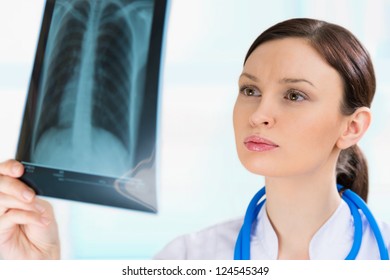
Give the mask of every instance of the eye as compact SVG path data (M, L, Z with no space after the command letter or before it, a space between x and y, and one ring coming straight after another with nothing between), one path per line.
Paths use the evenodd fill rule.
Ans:
M257 97L261 96L261 95L258 90L252 87L244 86L240 88L240 93L244 95L249 97L253 96Z
M285 98L286 99L293 102L298 102L303 101L307 99L304 93L303 93L299 91L294 89L289 89L291 90L288 90L286 95Z

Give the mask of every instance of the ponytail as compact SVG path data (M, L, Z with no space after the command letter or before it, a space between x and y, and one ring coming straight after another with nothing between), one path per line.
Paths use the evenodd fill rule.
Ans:
M341 185L346 189L350 189L356 193L366 202L368 197L368 167L366 159L363 154L360 148L356 145L341 151L338 159L336 168L337 184Z

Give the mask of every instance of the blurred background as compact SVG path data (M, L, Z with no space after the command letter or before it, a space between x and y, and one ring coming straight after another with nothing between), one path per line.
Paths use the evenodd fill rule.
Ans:
M250 44L263 30L280 21L294 17L308 17L322 19L344 26L353 32L369 50L374 62L377 78L377 90L372 109L374 118L372 125L360 145L368 159L370 167L370 186L369 205L377 218L390 223L390 176L388 160L390 156L390 124L390 81L388 77L390 62L390 1L384 0L267 0L171 0L168 16L164 62L162 75L158 151L158 199L159 211L157 215L110 207L49 198L55 209L60 229L62 245L62 258L67 259L149 259L167 243L178 235L192 232L225 220L242 216L251 197L263 184L263 179L247 172L240 164L236 155L232 123L232 110L238 90L237 81L242 68L243 59ZM45 2L41 0L0 0L0 161L14 157L16 149L27 90L31 73Z

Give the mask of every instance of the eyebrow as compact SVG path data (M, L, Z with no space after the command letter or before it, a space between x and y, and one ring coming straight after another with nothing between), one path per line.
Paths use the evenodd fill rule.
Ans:
M313 87L316 88L314 84L311 82L305 79L295 78L284 78L279 81L281 83L298 83L303 82L307 83Z
M240 79L242 77L246 77L256 82L260 81L259 80L258 78L248 73L244 72L240 75Z
M301 78L284 78L279 81L281 83L298 83L303 82L307 83L313 87L316 88L314 84L311 82L305 79ZM256 82L259 82L259 80L257 77L246 72L244 72L240 75L240 79L242 77L246 77Z

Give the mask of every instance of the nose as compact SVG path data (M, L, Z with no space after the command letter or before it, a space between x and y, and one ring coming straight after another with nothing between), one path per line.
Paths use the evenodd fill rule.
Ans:
M265 100L264 96L256 108L256 110L251 114L249 118L249 122L252 127L255 127L262 126L266 128L270 128L274 126L276 121L275 120L275 111L271 103L271 102Z

